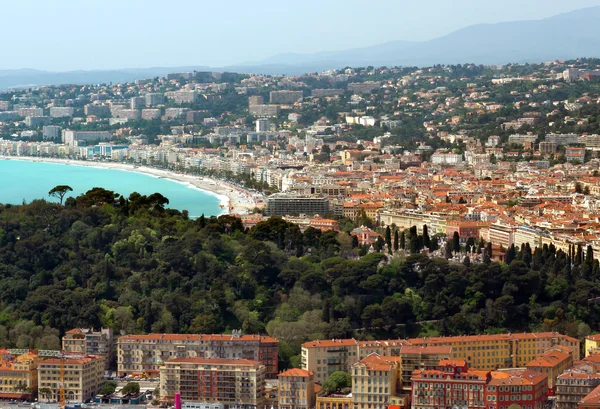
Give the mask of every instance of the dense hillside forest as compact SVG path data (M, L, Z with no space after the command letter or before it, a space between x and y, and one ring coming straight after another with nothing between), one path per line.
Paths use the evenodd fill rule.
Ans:
M186 213L167 209L168 200L159 194L145 196L134 193L128 199L98 187L62 205L41 200L17 206L0 205L0 347L59 348L59 336L70 328L110 326L118 333L176 332L189 333L219 333L241 328L246 333L267 333L280 339L281 367L299 365L300 344L307 340L345 337L382 338L509 331L554 330L581 337L599 328L600 306L587 300L600 295L598 262L575 253L571 256L549 247L532 251L526 247L512 255L511 263L460 264L419 254L393 256L375 252L359 258L355 243L347 233L324 232L309 228L303 234L297 226L275 217L245 231L240 220L231 216L189 219ZM409 235L407 240L423 240Z

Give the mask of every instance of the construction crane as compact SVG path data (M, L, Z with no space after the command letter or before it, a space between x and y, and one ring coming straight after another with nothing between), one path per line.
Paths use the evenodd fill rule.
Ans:
M59 395L59 409L65 409L65 387L64 383L65 373L65 367L64 363L65 359L65 355L64 351L60 351L60 372Z

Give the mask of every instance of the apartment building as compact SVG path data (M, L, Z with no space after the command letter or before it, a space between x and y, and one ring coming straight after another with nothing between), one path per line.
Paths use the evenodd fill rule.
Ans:
M397 383L400 371L399 357L383 357L374 353L361 360L353 365L351 370L352 380L352 409L359 409L384 408L391 404L391 397L396 395Z
M527 363L526 368L533 371L546 374L548 377L548 386L552 394L554 393L554 389L557 377L565 371L573 366L573 359L572 352L569 348L560 346L551 348L528 363Z
M512 370L491 371L491 379L487 384L485 394L486 405L491 409L507 409L517 404L520 408L535 409L540 409L544 408L548 400L548 390L547 375L533 371L521 369L510 369Z
M157 374L164 363L175 358L202 358L245 359L258 361L265 366L267 378L275 378L278 373L278 341L272 337L257 335L243 335L237 332L233 334L164 334L128 335L119 337L117 343L117 363L119 376L149 373Z
M107 141L112 139L111 133L107 131L83 131L63 130L62 135L62 140L66 145L71 146L77 146L81 142L103 141Z
M488 371L474 370L469 370L466 361L441 361L437 370L420 370L415 372L412 377L412 409L425 409L445 407L467 407L471 409L486 409L485 394L486 383L492 378Z
M594 354L599 354L600 352L600 334L593 334L595 335L590 335L585 338L585 347L584 345L585 350L584 353L586 358L587 356Z
M277 117L279 114L279 109L280 109L278 105L258 104L254 104L249 106L249 110L250 114L256 116L273 117Z
M358 342L353 339L339 339L337 340L322 340L313 341L302 344L301 351L301 361L302 369L312 371L315 375L315 382L322 383L334 372L339 371L348 372L352 364L356 363L359 359Z
M75 354L88 355L95 355L104 357L105 370L109 370L113 359L113 349L114 345L113 332L112 328L102 328L99 332L92 329L82 328L76 328L66 332L62 339L62 347L63 351Z
M180 392L182 401L191 402L220 403L224 409L257 409L263 407L265 390L265 366L257 361L244 359L202 358L175 358L160 366L160 393L161 399L164 403L173 404L175 393Z
M416 371L413 376L412 409L429 409L433 407L458 407L500 409L507 409L513 405L517 405L521 408L534 409L541 409L547 401L547 375L523 369L500 371L486 371L470 369L465 361L456 360L440 361L438 369L432 370Z
M303 96L303 91L296 91L283 90L279 91L270 91L270 104L281 104L290 105L302 100Z
M452 347L453 359L464 360L471 366L483 370L492 370L500 368L517 367L523 367L538 356L548 349L555 346L564 346L573 350L573 360L580 360L580 340L554 332L539 333L505 334L447 337L419 338L409 340L413 345L434 346L446 345Z
M32 400L32 397L37 396L38 382L38 366L39 358L36 354L26 350L12 350L8 351L4 350L0 362L0 399Z
M149 93L144 96L145 98L145 103L146 107L154 107L158 105L164 104L165 96L161 93Z
M61 135L61 130L63 129L59 126L55 125L46 125L48 126L43 126L42 131L44 141L45 140L56 140L60 139Z
M267 197L267 207L266 214L269 216L278 216L304 214L316 214L325 215L329 213L329 200L327 197L315 196L306 196L283 193L277 193Z
M391 356L400 358L401 370L400 379L404 389L410 389L410 377L415 369L423 369L436 367L440 360L450 358L452 354L452 346L414 346L407 340L360 341L352 339L338 339L336 340L320 340L308 342L302 345L301 360L303 369L313 371L315 375L315 382L323 383L333 372L340 371L349 372L355 363L373 354L389 357Z
M312 341L302 344L301 358L302 368L315 372L315 382L324 382L330 374L336 371L349 371L352 365L371 353L376 353L382 356L400 356L403 346L434 347L451 347L451 359L463 360L473 367L484 370L494 370L499 368L522 367L550 348L557 346L563 346L569 348L572 352L574 362L580 359L580 343L577 339L553 332L539 333L505 334L445 337L416 338L405 340L370 341L359 341L352 339L320 340ZM437 351L443 354L442 350L431 349L430 352Z
M346 394L319 394L316 399L316 409L350 409L352 405L352 393Z
M398 355L400 359L400 386L404 393L410 393L412 388L412 374L417 370L428 370L437 368L440 361L452 358L452 347L448 346L416 346L406 345L401 347Z
M501 245L504 249L508 249L514 242L515 233L518 226L505 223L501 221L496 221L489 226L488 233L488 241L494 244Z
M61 364L64 369L64 381L65 399L70 402L83 402L94 397L99 390L104 380L104 358L99 356L88 356L73 358L67 357L62 359L58 358L51 358L39 362L38 367L38 383L39 389L46 388L50 390L50 399L58 401L60 397L61 369Z
M314 379L314 372L296 368L294 368L283 372L278 375L279 385L278 407L281 409L312 409L315 407L316 399Z
M27 117L40 117L44 115L44 111L43 108L31 107L23 107L15 109L18 115L18 116Z
M579 401L577 407L579 409L595 409L600 408L600 385L591 392Z
M585 370L578 368L573 368L558 376L555 386L556 402L556 409L577 409L580 401L597 387L600 386L600 374L596 373L591 373Z
M553 133L545 135L545 142L552 142L558 145L562 145L567 146L571 144L575 144L579 143L579 135L574 133L568 134L554 134Z
M53 118L71 117L73 116L75 112L75 108L71 107L51 107L49 111L49 116Z
M580 163L584 163L585 159L585 148L583 147L567 147L565 151L565 156L567 161L570 162L578 161Z
M258 105L264 105L264 98L261 96L249 96L248 98L248 102L249 106Z
M84 112L86 116L109 117L111 114L110 106L106 105L92 104L88 104L84 106Z

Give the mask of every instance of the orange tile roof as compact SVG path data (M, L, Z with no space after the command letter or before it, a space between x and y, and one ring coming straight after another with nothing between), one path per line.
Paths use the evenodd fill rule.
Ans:
M162 340L167 341L220 341L239 342L255 340L259 341L262 343L266 343L279 342L274 338L269 336L257 335L246 335L234 336L230 334L163 334L151 333L153 334L139 335L127 335L119 337L119 342L124 341Z
M310 341L302 344L301 346L305 348L317 348L321 347L344 346L356 346L358 342L354 339L339 339L335 340L322 340Z
M535 385L541 382L545 379L547 379L547 375L542 373L530 370L514 369L515 370L491 371L492 378L489 384L492 385Z
M550 338L561 338L574 343L580 342L577 339L557 333L549 332L541 332L539 333L502 334L483 335L461 336L441 337L419 338L408 339L412 344L419 345L443 344L465 342L487 341L504 340L524 340Z
M558 351L550 351L539 356L525 365L527 368L532 367L553 367L558 365L566 360L570 359L571 354Z
M56 358L52 358L46 359L40 362L39 365L45 365L49 364L56 365L60 365L64 363L72 365L81 365L86 364L99 359L103 359L103 357L93 356L86 356L88 357L76 358L66 358L62 359Z
M279 377L283 376L292 377L309 377L314 374L314 372L298 368L293 368L278 374Z
M396 362L401 358L397 357L396 358L388 357L383 357L375 353L373 353L361 360L355 365L364 365L368 370L383 371L388 371L392 370L394 362Z
M580 405L600 405L600 386L599 386L594 389L578 403L578 407Z

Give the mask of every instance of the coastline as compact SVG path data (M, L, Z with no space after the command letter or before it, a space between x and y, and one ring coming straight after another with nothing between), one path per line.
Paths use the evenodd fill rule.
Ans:
M151 167L115 162L97 162L67 159L47 158L24 156L0 156L0 160L13 160L31 162L39 162L78 166L83 166L140 173L158 178L161 178L185 185L189 188L198 190L218 198L222 209L221 214L234 214L243 215L247 214L258 205L251 192L230 184L224 181L214 179L206 177L188 175Z

